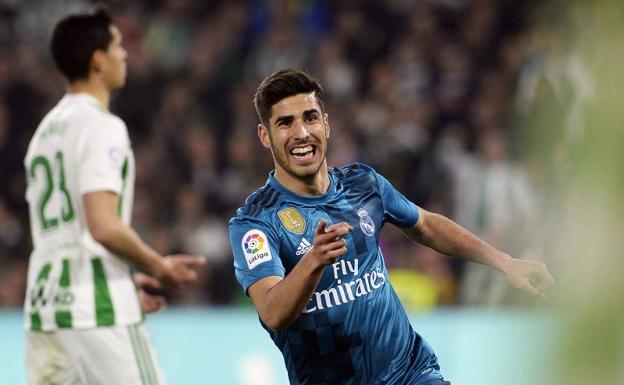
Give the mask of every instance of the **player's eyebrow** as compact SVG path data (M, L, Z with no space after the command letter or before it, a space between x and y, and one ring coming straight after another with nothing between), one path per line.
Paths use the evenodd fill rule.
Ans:
M294 120L294 116L292 115L287 115L283 116L280 116L275 120L274 125L276 126L280 124L282 122L289 124L290 123Z
M287 124L291 124L294 119L294 115L283 115L285 116L280 116L275 119L274 124L276 126L283 122ZM302 113L303 117L316 116L314 115L318 116L320 115L320 111L318 109L314 108L312 109L306 110Z
M314 115L320 115L320 111L319 111L316 109L310 109L305 111L304 110L303 115L304 117Z

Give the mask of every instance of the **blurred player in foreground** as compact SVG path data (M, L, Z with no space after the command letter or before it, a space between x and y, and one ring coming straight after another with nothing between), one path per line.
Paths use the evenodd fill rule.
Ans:
M272 151L275 168L269 175L266 185L252 194L230 222L230 233L237 279L256 307L262 324L283 354L291 384L381 384L440 385L445 383L437 359L430 346L411 327L408 317L390 283L379 244L381 228L387 222L397 226L411 239L445 254L484 264L502 272L512 285L538 296L554 281L542 262L517 260L492 247L447 218L427 211L410 202L383 177L366 165L356 163L342 168L328 167L326 157L330 128L327 115L324 110L321 85L303 71L283 70L264 78L253 100L261 122L258 126L258 135L264 147Z
M56 24L51 43L51 51L56 65L69 82L68 92L41 122L32 139L24 162L28 181L26 197L29 204L31 228L34 249L30 257L25 307L27 371L30 384L138 385L165 383L148 335L142 323L143 313L157 310L164 306L164 300L135 287L131 266L150 275L137 275L137 286L154 288L179 286L196 280L195 268L203 263L201 258L183 255L164 258L143 242L129 224L132 210L135 171L132 151L125 123L108 110L111 92L124 86L126 77L126 53L119 30L113 25L109 14L102 8L93 13L70 15Z

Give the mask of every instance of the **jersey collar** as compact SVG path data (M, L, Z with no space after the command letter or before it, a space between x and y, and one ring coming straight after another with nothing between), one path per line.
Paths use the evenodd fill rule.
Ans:
M328 189L325 194L316 196L305 196L297 194L280 184L275 177L275 169L269 173L269 176L267 182L269 185L281 193L285 196L296 201L308 203L323 203L327 201L334 195L336 188L334 179L332 174L328 173L330 184Z
M95 108L101 111L106 113L110 113L108 109L103 105L101 103L98 99L91 95L85 92L77 92L75 93L68 93L64 95L64 98L68 100L80 100L85 102Z

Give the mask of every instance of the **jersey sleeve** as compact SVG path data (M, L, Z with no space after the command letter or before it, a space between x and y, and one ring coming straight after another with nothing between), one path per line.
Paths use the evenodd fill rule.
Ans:
M235 275L238 282L246 294L249 287L259 280L269 276L277 276L284 277L285 271L279 253L279 246L278 237L274 230L267 224L262 221L254 219L239 219L237 218L230 221L230 238L234 259Z
M131 150L130 143L125 123L112 119L102 119L86 129L79 153L78 189L80 194L97 191L111 191L121 195L123 187L123 178L122 173Z
M388 180L378 173L375 173L381 196L384 209L384 221L387 221L399 227L410 227L416 224L419 218L419 211L418 207L399 192Z

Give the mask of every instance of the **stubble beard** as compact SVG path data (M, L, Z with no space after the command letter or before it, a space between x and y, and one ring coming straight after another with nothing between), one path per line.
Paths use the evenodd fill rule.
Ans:
M312 171L308 172L304 171L302 172L298 172L293 168L288 166L288 162L285 158L289 155L278 151L271 140L271 148L275 162L280 165L283 170L292 177L300 180L307 183L313 181L314 177L318 174L320 169L325 161L326 155L327 154L323 154L321 160L316 168ZM317 145L317 151L320 151L320 147Z

